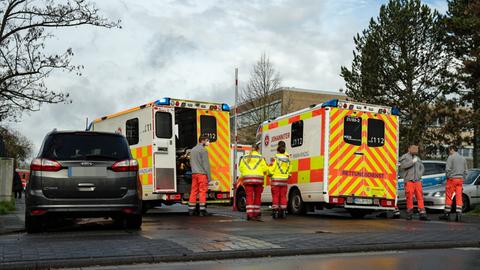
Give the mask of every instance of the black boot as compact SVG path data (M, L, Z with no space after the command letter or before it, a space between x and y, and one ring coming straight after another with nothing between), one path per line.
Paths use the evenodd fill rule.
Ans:
M190 216L194 216L195 214L195 210L190 210L189 208L188 215Z
M456 214L456 218L455 221L457 222L461 222L462 220L462 213L461 212L457 212Z
M281 215L280 215L282 219L285 219L287 216L287 211L284 209L281 210Z
M427 217L426 213L420 213L419 221L420 220L424 221L428 221L431 220Z
M407 211L407 215L406 219L408 220L412 220L413 218L413 211L409 210L411 211Z
M445 213L441 216L439 216L439 220L451 221L450 220L450 213Z
M203 217L211 215L205 210L200 210L199 215L199 216Z
M278 219L279 217L279 211L277 209L273 209L272 212L272 218L274 219Z

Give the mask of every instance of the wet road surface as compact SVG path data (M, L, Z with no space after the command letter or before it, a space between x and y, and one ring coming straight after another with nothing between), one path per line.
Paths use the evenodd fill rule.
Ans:
M476 248L461 248L459 249L423 250L395 251L381 252L320 255L279 257L210 261L154 264L149 265L145 264L113 267L102 267L80 268L87 270L103 270L126 269L151 270L156 269L161 270L165 269L174 270L186 269L195 270L202 270L206 269L215 270L268 270L272 269L279 270L295 269L314 270L337 270L348 269L391 270L414 270L418 269L439 270L443 269L468 270L480 269L480 249Z

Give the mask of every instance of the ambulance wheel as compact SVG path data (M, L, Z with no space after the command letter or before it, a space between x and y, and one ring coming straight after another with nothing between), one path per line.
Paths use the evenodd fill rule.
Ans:
M305 214L306 212L305 204L298 189L295 189L291 191L288 202L288 212L289 214L298 215Z
M242 188L241 188L237 190L236 198L236 207L239 212L245 212L246 210L246 194L244 189Z

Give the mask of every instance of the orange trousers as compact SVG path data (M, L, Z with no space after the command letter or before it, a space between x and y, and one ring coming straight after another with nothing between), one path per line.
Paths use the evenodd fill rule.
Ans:
M208 179L207 175L201 174L192 174L192 180L191 191L189 199L189 210L194 210L196 206L197 196L198 194L199 202L199 209L201 210L205 210L206 208L206 197L208 190Z
M455 193L456 200L457 212L461 212L461 211L463 204L462 200L463 186L463 179L461 178L449 178L451 179L447 179L446 183L445 202L445 210L446 212L450 212L451 208L453 202L452 201L453 194Z
M422 186L422 182L420 181L406 181L405 184L405 191L406 201L407 211L412 211L413 207L413 196L415 195L417 202L418 209L420 213L425 213L424 201L423 197Z

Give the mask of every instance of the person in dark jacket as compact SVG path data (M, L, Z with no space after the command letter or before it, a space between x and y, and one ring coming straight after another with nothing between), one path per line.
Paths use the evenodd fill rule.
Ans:
M20 175L19 174L17 171L14 171L12 186L12 190L14 193L15 198L17 198L21 199L23 190L23 187Z

